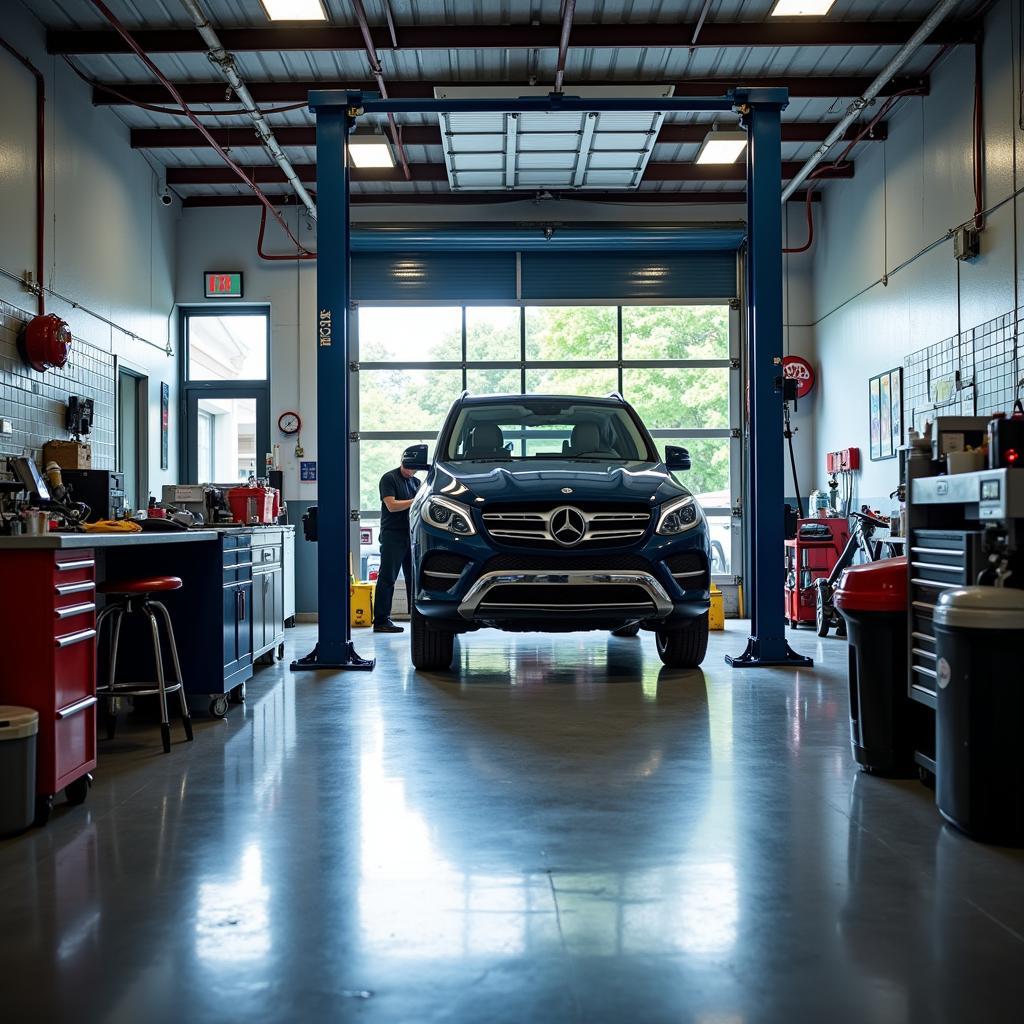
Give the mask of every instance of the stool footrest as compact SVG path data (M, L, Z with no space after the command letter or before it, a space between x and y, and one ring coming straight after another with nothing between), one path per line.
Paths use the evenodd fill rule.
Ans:
M98 686L96 692L97 697L153 696L160 694L160 689L157 683L119 683L114 686ZM165 684L164 694L170 694L182 690L182 685L179 681Z

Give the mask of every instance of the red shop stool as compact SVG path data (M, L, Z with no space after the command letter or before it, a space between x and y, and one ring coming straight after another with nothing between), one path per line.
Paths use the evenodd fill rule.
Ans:
M164 604L152 599L151 595L181 589L181 578L167 576L115 581L102 584L98 589L111 598L97 619L97 638L101 640L103 623L109 618L112 625L108 680L107 685L97 688L97 695L108 699L107 738L112 739L116 730L118 704L121 698L157 695L160 703L162 740L164 752L169 754L171 747L167 695L178 692L183 725L187 741L193 740L192 724L183 687L182 674L170 616ZM149 619L156 666L157 683L119 683L115 681L121 628L124 617L139 612ZM175 680L166 681L157 613L163 619Z

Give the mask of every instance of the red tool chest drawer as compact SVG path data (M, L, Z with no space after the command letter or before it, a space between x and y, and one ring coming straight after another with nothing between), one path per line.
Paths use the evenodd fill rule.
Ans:
M37 792L43 802L96 767L96 652L95 557L92 549L0 551L0 563L5 579L13 582L0 589L0 636L6 656L0 660L0 703L29 707L40 713L37 747Z

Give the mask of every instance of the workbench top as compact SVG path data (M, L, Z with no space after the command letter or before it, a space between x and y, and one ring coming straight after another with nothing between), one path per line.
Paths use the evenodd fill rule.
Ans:
M50 533L38 535L0 536L0 551L53 550L92 548L120 548L132 546L174 544L215 541L219 535L218 531L212 529L174 532L128 533Z

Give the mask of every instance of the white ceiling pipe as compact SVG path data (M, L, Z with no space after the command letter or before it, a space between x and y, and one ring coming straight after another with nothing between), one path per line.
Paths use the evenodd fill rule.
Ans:
M301 181L277 140L271 128L239 74L233 56L225 50L215 31L196 0L181 0L208 48L207 56L231 87L238 100L247 111L261 140L312 218L317 219L317 209L314 201Z
M882 89L905 64L934 31L949 12L956 6L959 0L942 0L875 79L864 93L850 104L844 117L837 123L824 141L790 181L781 194L784 204L820 162L831 147L843 138L846 131L868 105L872 103Z

